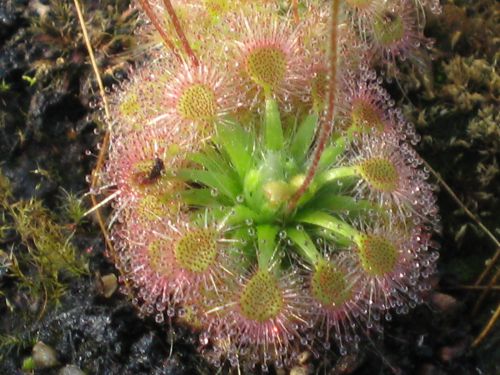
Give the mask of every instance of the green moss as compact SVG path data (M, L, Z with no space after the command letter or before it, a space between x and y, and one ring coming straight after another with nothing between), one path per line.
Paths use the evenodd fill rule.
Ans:
M83 203L83 198L77 194L67 191L63 189L60 198L60 206L62 211L63 217L71 223L78 224L83 221L86 210Z
M2 334L0 337L0 360L4 360L15 350L18 355L20 351L31 347L37 342L36 338L31 336L28 334Z
M76 248L72 245L71 240L73 233L67 225L56 220L53 213L44 207L41 201L35 199L15 201L8 179L0 173L0 208L2 212L2 226L11 231L15 231L19 238L19 247L12 252L8 266L10 272L16 279L18 283L18 289L28 294L33 301L40 301L41 314L49 304L58 302L66 290L66 283L61 276L79 276L87 273L84 259L78 256Z

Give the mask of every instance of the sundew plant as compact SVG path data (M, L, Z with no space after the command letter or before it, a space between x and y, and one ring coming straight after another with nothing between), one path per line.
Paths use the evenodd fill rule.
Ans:
M405 64L417 69L424 66L431 42L422 35L426 12L440 12L438 0L252 1L220 0L192 1L140 0L147 23L136 33L148 58L111 94L108 155L100 178L113 208L108 220L114 250L109 254L121 273L121 282L142 316L153 316L157 322L183 321L199 334L199 347L214 363L249 368L291 367L299 352L308 351L320 356L332 351L343 355L358 348L364 337L382 331L382 321L390 321L394 314L404 314L421 302L438 257L432 235L440 225L432 185L427 181L428 172L412 147L420 139L382 85Z

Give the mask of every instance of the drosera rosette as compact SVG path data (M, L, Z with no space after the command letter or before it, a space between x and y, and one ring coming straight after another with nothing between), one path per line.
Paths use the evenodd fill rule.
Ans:
M427 182L428 174L421 167L421 161L417 154L405 143L401 143L392 131L378 135L362 135L347 144L341 161L334 162L333 166L321 173L318 178L321 183L337 180L345 181L354 199L372 201L375 207L391 210L402 218L412 218L421 222L433 222L437 217L437 210L431 184Z
M338 103L338 113L339 125L336 131L342 130L361 135L365 134L374 134L391 133L402 140L406 140L414 144L419 140L415 133L414 126L405 119L401 111L395 107L395 103L386 90L382 86L383 79L376 72L365 65L361 63L356 70L346 69L343 73L340 90L344 94Z
M298 353L299 347L308 344L306 336L300 333L300 329L306 326L310 308L307 296L303 294L298 271L294 270L281 271L275 264L259 266L255 269L236 276L235 280L230 280L220 304L207 311L208 321L207 337L210 337L214 345L213 349L220 361L228 360L232 366L241 366L245 368L254 369L257 365L266 373L272 366L281 367L289 367Z
M122 275L142 315L154 315L157 321L184 321L199 332L201 351L218 365L224 362L251 372L292 365L299 353L307 349L318 355L331 349L343 354L358 348L363 336L382 329L379 320L383 313L388 320L392 311L405 312L419 301L429 275L435 271L435 257L430 238L438 222L435 198L420 159L410 145L418 140L365 61L373 35L364 40L355 36L347 23L338 26L340 2L332 1L332 29L326 27L327 3L315 3L312 12L318 26L300 9L293 17L275 5L253 4L227 8L224 1L209 3L214 6L204 45L193 42L195 54L185 42L201 32L198 24L192 34L181 32L168 1L152 3L156 15L169 18L179 39L171 51L164 52L167 64L155 63L148 77L154 77L154 109L142 118L133 95L143 94L130 84L132 101L127 102L128 93L116 97L115 108L119 108L121 97L132 116L121 124L118 118L111 128L111 144L104 174L114 205L109 221ZM192 6L205 13L207 3L174 2L174 7L188 13ZM321 46L326 30L333 31L330 50ZM388 12L403 6L414 7L414 2L397 2ZM390 58L392 64L407 51L402 48ZM392 35L378 35L387 43ZM160 14L164 3L167 14Z
M438 258L438 253L432 250L433 243L429 240L429 228L419 225L408 228L394 217L394 223L374 223L369 227L365 227L356 238L353 250L356 254L358 261L358 270L361 276L364 289L364 297L367 301L369 309L369 325L381 319L381 313L387 321L392 320L391 309L398 314L407 314L410 309L423 302L423 294L429 287L429 276L436 272L435 263Z
M393 2L387 2L383 1L379 6L370 26L369 43L373 51L372 59L377 63L387 64L387 68L397 72L397 62L408 60L416 66L421 67L426 66L428 58L422 51L423 48L430 49L433 45L432 41L424 36L421 27L418 23L416 12L415 5L407 1Z
M163 104L164 111L157 120L168 119L169 123L175 124L186 132L207 137L213 134L214 124L236 108L235 94L220 66L216 69L212 66L207 65L202 62L197 66L183 62L174 72L170 73L170 80L164 85Z
M166 318L182 317L186 307L191 307L192 300L199 300L211 293L216 292L227 269L231 267L232 261L229 249L231 242L225 239L227 229L222 221L219 225L207 215L202 218L198 218L193 222L188 213L177 214L173 219L159 218L147 228L139 223L135 223L136 228L128 227L118 231L114 236L121 238L120 242L130 246L119 247L120 262L125 268L123 273L125 280L137 290L136 304L143 315L155 315L155 319L159 324Z
M231 20L234 31L233 47L231 51L238 80L237 85L240 91L239 99L244 106L252 108L262 104L266 96L275 96L281 102L289 102L293 98L299 98L305 94L305 87L306 67L303 48L301 41L301 25L294 25L289 19L270 13L260 15L254 14L248 15L241 13Z
M358 350L358 345L361 340L360 335L367 335L366 328L367 303L362 299L362 279L356 270L352 259L341 251L339 247L326 240L317 238L318 247L323 251L317 251L315 260L311 259L309 263L302 262L305 271L306 285L313 307L313 318L314 324L312 329L315 333L315 341L324 350L338 350L339 354L344 355L350 352Z
M168 132L152 129L136 132L130 132L125 135L119 134L111 137L108 161L105 166L103 180L104 186L110 193L108 199L113 198L114 213L110 220L110 226L118 219L123 221L127 218L142 221L154 221L157 217L178 212L181 204L176 195L185 188L184 183L175 177L175 170L184 164L184 153L192 147L191 139L180 137L177 129L173 128Z

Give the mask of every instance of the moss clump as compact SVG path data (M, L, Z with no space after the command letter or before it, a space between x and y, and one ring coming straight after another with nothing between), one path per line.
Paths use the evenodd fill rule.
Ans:
M2 212L1 222L2 232L15 231L20 239L20 248L12 252L11 261L8 266L11 273L18 281L18 289L25 290L33 300L44 301L41 308L43 312L48 303L59 301L66 289L66 284L62 280L61 275L81 276L87 272L84 259L79 257L75 248L70 241L72 234L66 225L58 223L51 212L45 208L39 200L32 199L15 201L8 179L0 173L0 208Z

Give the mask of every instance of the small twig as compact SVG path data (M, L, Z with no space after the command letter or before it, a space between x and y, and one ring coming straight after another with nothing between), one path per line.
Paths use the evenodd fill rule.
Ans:
M87 50L91 61L91 64L95 74L99 89L103 102L106 118L109 119L110 115L109 109L103 83L99 72L97 64L90 41L85 24L83 17L79 0L74 0L75 7L77 12L77 14L82 31Z
M180 23L176 13L170 1L171 0L162 0L170 17L175 29L177 34L186 53L191 60L194 65L197 66L200 64L196 56L189 43Z
M98 161L92 173L91 190L95 189L98 184L99 180L99 173L104 163L105 151L109 145L109 132L106 132L101 146L101 150L99 154ZM106 245L112 257L115 262L117 258L106 228L105 222L100 212L99 208L95 209L95 215L100 229L103 234ZM93 194L91 194L91 200L93 207L99 207L100 203L97 200L96 196Z
M500 248L497 248L497 249L493 257L486 262L487 264L485 268L481 274L478 278L475 283L475 285L480 285L484 279L490 271L494 266L500 257Z
M473 220L494 243L498 247L500 247L500 242L490 230L464 205L451 188L433 168L426 161L422 159L422 160L425 165L431 172L438 181L448 193L452 198L464 211L469 218Z
M95 205L88 210L83 214L83 218L84 217L95 211L99 209L110 201L114 199L121 193L120 190L117 190L98 203L98 205Z
M481 294L478 299L472 311L472 315L475 315L479 310L484 300L487 296L490 291L491 291L492 287L496 285L500 276L500 268L499 268L488 284L486 288Z
M472 344L471 346L473 347L477 347L484 339L489 333L496 323L500 316L500 303L496 308L495 312L491 318L481 332L476 338Z
M74 0L75 5L79 21L83 34L86 46L98 84L100 93L103 103L106 118L109 119L110 115L109 106L106 97L104 88L98 67L94 55L83 17L79 0ZM104 163L105 156L109 143L109 131L106 130L99 154L96 166L92 172L91 189L92 191L98 185L99 179L99 173ZM104 220L98 208L95 213L100 229L104 237L105 242L109 252L114 261L118 260L112 243L107 232ZM91 194L91 199L93 206L98 206L97 200L94 194Z
M481 291L485 290L489 288L490 291L500 291L500 286L490 286L492 287L477 285L456 285L458 286L454 286L441 288L443 290L466 290L477 291Z
M176 48L174 44L170 39L161 25L160 22L155 14L148 1L149 0L138 0L142 8L150 20L157 31L160 35L164 43L171 51L174 56L180 61L182 60L181 56L177 53Z
M336 91L337 61L337 47L338 37L337 33L340 5L340 0L332 0L330 40L330 59L328 81L327 113L320 126L319 135L312 159L311 165L302 184L292 197L288 206L288 211L292 212L301 197L307 190L312 181L317 170L320 159L330 136L333 126L334 120Z
M443 179L438 172L433 169L428 162L422 159L422 160L425 165L431 172L440 184L452 198L464 211L468 217L476 223L479 227L494 243L497 247L495 255L491 258L486 267L476 281L475 286L481 285L481 283L495 265L500 257L500 242L490 230L481 222L479 218L472 213L458 197L447 183ZM496 282L499 276L498 270L496 274L492 279L477 301L473 310L472 315L474 315L479 309L486 296Z
M300 21L299 11L298 0L292 0L292 6L293 18L295 23L298 24Z

